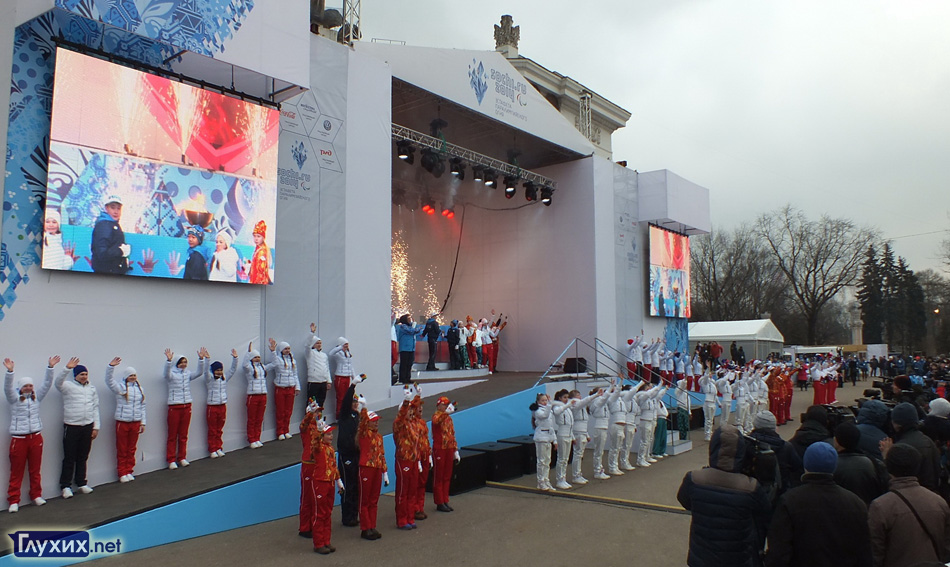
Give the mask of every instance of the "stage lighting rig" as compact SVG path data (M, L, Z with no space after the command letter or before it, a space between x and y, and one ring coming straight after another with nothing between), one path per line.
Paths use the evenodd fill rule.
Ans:
M465 176L465 166L463 161L459 157L455 157L450 160L451 174L457 178L460 181L464 180Z
M546 206L550 206L552 201L553 189L549 186L543 186L540 193L541 197L541 202Z
M421 209L426 213L430 215L434 214L435 209L434 208L435 203L433 199L429 196L425 196L422 200L422 205Z
M488 187L493 188L493 189L497 187L497 174L493 169L488 169L485 173L485 179L484 184Z
M529 181L524 184L525 193L525 197L527 201L536 201L538 198L538 192L537 185L534 183Z
M422 151L421 164L423 168L437 178L441 177L445 170L445 163L438 152L430 148L427 148Z
M477 183L484 182L484 167L475 165L472 169L473 171L473 180Z
M414 153L415 149L408 140L399 140L397 143L397 156L402 160L408 164L414 164Z
M448 219L452 219L455 215L454 210L454 206L444 207L441 214Z

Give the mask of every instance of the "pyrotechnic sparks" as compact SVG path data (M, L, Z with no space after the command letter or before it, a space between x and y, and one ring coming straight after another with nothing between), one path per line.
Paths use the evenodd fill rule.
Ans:
M112 68L112 73L117 90L121 94L117 98L117 112L126 153L134 155L141 137L140 131L142 127L139 116L144 105L140 103L144 97L143 82L140 74L118 65Z
M208 104L203 92L187 85L178 84L176 89L178 102L176 108L176 116L179 128L179 139L182 162L186 162L186 155L192 139Z
M435 287L436 277L437 271L435 267L430 266L427 272L427 277L423 287L423 300L425 308L425 314L428 315L432 313L439 313L441 310L440 302ZM441 324L443 323L441 313L436 319Z
M391 279L391 297L392 305L398 314L411 313L411 306L409 300L409 285L411 270L408 260L408 247L403 237L403 231L399 230L394 234L392 246Z

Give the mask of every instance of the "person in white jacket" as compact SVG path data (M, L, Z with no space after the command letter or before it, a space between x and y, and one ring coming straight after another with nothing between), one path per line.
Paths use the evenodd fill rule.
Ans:
M573 436L574 415L570 408L578 402L571 399L568 390L562 389L555 394L555 399L552 403L552 411L556 426L557 448L557 460L555 470L555 488L560 489L569 489L573 487L566 480L568 463L571 453L571 447Z
M625 422L623 438L620 454L620 469L626 471L634 470L635 468L630 462L630 454L632 450L638 428L640 417L640 410L639 405L634 402L634 397L638 391L649 382L641 381L634 385L624 385L621 390L620 398L625 407Z
M275 390L276 428L278 439L282 440L291 438L290 423L293 411L293 405L295 397L300 391L299 377L295 360L288 342L277 343L272 337L269 341L269 347L275 371L274 384Z
M65 427L63 438L63 458L60 485L63 498L67 499L73 496L71 487L74 482L82 494L90 494L93 490L88 484L86 476L86 466L92 442L98 435L100 427L99 400L96 388L90 383L86 367L79 364L79 359L74 357L67 363L66 368L72 370L73 380L66 381L68 372L64 372L54 380L54 386L62 393L64 408L63 416Z
M240 260L236 251L232 246L232 236L225 230L220 230L216 236L216 248L209 265L209 281L217 281L236 282L239 268Z
M260 353L251 347L253 343L249 343L248 350L244 362L244 375L247 382L247 395L246 402L247 414L246 429L249 446L254 449L262 447L261 436L263 420L267 402L267 385L266 380L267 374L274 365L273 361L266 364L262 363Z
M63 241L63 235L61 231L61 216L59 211L51 208L47 208L44 225L42 266L47 269L71 270L74 264L73 254L75 250L75 244Z
M308 342L309 346L307 350L307 401L315 400L318 407L324 408L326 398L331 382L329 359L327 355L322 349L323 345L322 340L316 333L316 324L311 322L310 327L311 335Z
M628 379L642 380L643 348L646 344L646 340L642 335L643 331L641 329L641 336L637 336L632 339L628 339L627 360Z
M605 394L604 389L595 389L590 395L582 398L581 392L577 390L571 390L570 395L572 402L570 409L573 415L573 423L572 430L573 440L572 483L582 485L589 482L582 474L582 462L586 447L590 439L588 432L589 419L588 406L598 397Z
M187 453L188 434L192 413L192 398L190 382L204 375L207 369L209 358L207 350L202 346L198 351L199 363L199 369L196 373L188 369L188 361L186 357L180 357L172 368L172 360L175 353L170 349L165 350L166 360L164 367L164 377L168 385L168 397L166 453L166 462L170 470L176 469L180 466L188 466Z
M704 437L706 441L710 441L713 431L714 420L718 404L718 390L711 370L709 370L699 378L699 385L704 397L703 407L704 417Z
M7 371L4 380L4 394L10 406L10 472L8 490L8 512L13 513L18 511L24 472L28 466L29 472L29 497L37 507L47 503L42 497L42 482L41 475L43 443L40 404L52 387L54 366L61 360L57 355L49 359L45 380L36 388L31 377L14 378L14 362L7 357L3 362Z
M626 406L620 398L621 390L615 379L610 389L607 397L608 423L608 438L609 448L607 452L606 474L613 476L619 476L625 474L619 468L620 454L624 441L624 435L626 423Z
M236 349L231 349L232 359L230 369L225 375L223 364L219 361L211 363L209 371L205 373L204 378L207 396L206 407L207 439L209 453L211 458L216 458L224 456L222 435L227 416L227 405L228 399L227 384L237 371L238 355Z
M634 395L633 401L640 407L640 420L638 426L640 441L636 466L647 467L657 461L651 456L654 439L654 433L656 422L656 399L666 390L658 385L647 385Z
M732 380L735 375L733 371L729 371L721 378L716 381L718 391L721 396L719 400L721 412L720 415L720 426L729 422L732 410L733 399Z
M608 395L597 396L591 403L588 408L590 418L588 422L588 434L592 450L592 459L594 479L605 480L611 477L604 472L603 455L608 436L609 412L607 408ZM593 389L590 393L594 393Z
M541 490L555 491L549 480L552 449L552 444L556 442L556 427L552 411L552 407L546 394L540 392L536 398L536 402L529 406L533 414L532 419L534 427L534 433L533 438L535 442L537 459L536 469L537 477L537 488Z
M749 432L750 430L746 428L746 423L751 419L749 414L752 406L752 401L750 389L750 382L751 374L747 369L741 375L735 382L733 386L733 394L736 400L736 424L738 428L744 432Z
M131 367L125 368L121 373L120 381L115 381L114 372L116 366L121 363L121 358L115 356L106 368L105 379L106 385L116 396L116 407L114 415L116 431L116 451L117 473L122 484L134 480L132 473L134 469L136 448L139 437L145 431L146 423L146 411L144 391L137 379L137 371Z
M343 399L349 387L352 380L356 375L354 371L352 356L348 339L339 336L337 345L327 354L333 365L334 376L333 383L336 399L335 412L334 416L338 419L342 412Z
M659 382L660 362L659 351L663 344L662 340L657 338L648 346L644 348L644 365L647 371L645 378L648 382L655 383Z

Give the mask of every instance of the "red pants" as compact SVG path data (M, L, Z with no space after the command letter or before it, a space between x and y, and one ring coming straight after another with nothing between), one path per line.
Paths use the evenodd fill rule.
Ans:
M836 391L838 387L838 383L837 380L833 380L828 383L826 394L826 402L824 403L830 404L836 402Z
M247 410L247 434L248 442L251 443L260 441L264 414L265 413L267 397L266 394L252 394L247 396L246 404Z
M472 343L468 343L466 346L469 357L469 360L472 368L476 367L478 363L477 351Z
M299 532L312 532L314 516L314 497L311 486L314 463L301 463L301 491L299 511Z
M350 385L351 377L347 376L334 376L334 389L336 397L336 409L335 418L338 420L342 412L343 399Z
M360 529L364 531L371 529L375 529L377 524L377 511L382 479L383 470L378 468L365 466L359 466L359 515Z
M426 486L430 470L429 455L425 455L420 461L422 465L422 471L419 471L415 495L412 502L411 509L411 513L420 512L424 512L425 504ZM418 467L415 469L418 471Z
M699 386L698 381L693 375L689 375L686 377L687 381L687 391L699 391Z
M413 498L416 491L416 486L419 476L418 465L418 461L410 461L396 460L396 482L395 507L397 528L409 524L414 524L414 510L412 510Z
M670 372L665 370L661 370L660 372L660 376L662 383L666 386L670 386L671 384Z
M227 407L225 403L218 405L210 405L206 406L207 437L208 448L209 452L214 452L223 448L222 437L223 428L226 421L227 411Z
M448 449L435 449L433 452L433 500L436 505L447 504L449 501L449 489L454 463L454 450Z
M391 366L394 366L398 361L399 356L398 353L398 345L396 341L391 341Z
M652 370L652 364L644 364L643 369L641 369L642 375L642 379L648 382L652 382L654 376Z
M636 378L638 372L636 363L631 361L627 361L626 365L628 372L628 378L632 380Z
M191 417L191 403L186 404L168 405L167 424L168 428L166 450L166 462L170 463L186 459L188 437L188 433Z
M677 373L673 375L674 384L671 385L675 385L675 382L682 380L686 377L685 374L681 373Z
M128 474L132 474L135 464L135 457L137 442L139 437L141 425L141 421L128 422L116 421L116 444L117 472L120 477Z
M290 433L289 425L293 411L293 405L297 389L293 387L281 387L277 386L275 390L276 422L277 436Z
M29 496L32 501L42 496L41 470L43 445L43 439L40 432L23 436L11 436L9 456L10 456L10 474L8 492L8 504L18 504L20 500L21 485L25 468L29 466Z
M781 418L781 406L782 400L781 395L769 393L769 410L776 418L777 424L780 425L784 423Z
M488 367L490 372L494 372L493 354L494 346L492 343L482 344L483 356L483 360Z
M331 536L331 516L334 504L334 483L330 481L325 481L311 480L310 484L310 488L314 505L314 511L312 525L312 537L313 545L315 549L329 545Z
M813 405L820 405L828 403L828 391L829 385L824 383L817 381L813 383L814 397L813 401Z
M791 397L782 397L779 402L779 414L777 417L778 423L781 424L787 423L790 419L790 409Z

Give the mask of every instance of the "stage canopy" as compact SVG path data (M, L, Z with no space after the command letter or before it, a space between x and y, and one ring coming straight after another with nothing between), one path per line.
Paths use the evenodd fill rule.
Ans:
M723 356L729 358L729 345L733 340L738 346L742 346L746 356L746 360L763 359L770 353L781 353L785 338L769 318L757 320L699 322L689 323L689 338L691 349L698 343L719 342L724 348Z

